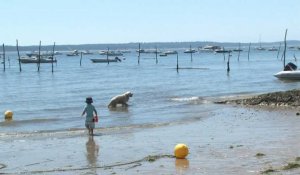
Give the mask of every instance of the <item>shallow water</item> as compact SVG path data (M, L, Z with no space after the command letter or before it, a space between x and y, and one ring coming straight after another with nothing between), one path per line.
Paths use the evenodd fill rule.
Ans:
M119 63L104 64L100 63L94 64L88 59L104 57L97 54L83 56L82 66L79 65L80 57L68 57L64 55L57 55L58 64L54 64L54 74L51 73L51 64L42 64L38 73L36 64L22 64L22 73L19 72L16 52L7 53L10 59L10 66L6 65L6 71L0 71L0 83L2 88L0 94L0 111L4 112L9 109L14 112L14 121L6 122L2 118L0 124L0 133L55 131L75 130L84 128L84 118L80 116L85 104L86 96L92 96L101 121L97 124L97 128L129 127L138 125L166 123L199 117L207 111L213 110L214 106L210 105L212 97L215 98L245 94L252 94L293 89L299 87L299 82L285 82L277 79L272 75L283 69L283 63L277 59L277 52L259 51L252 50L248 61L246 51L242 52L238 62L237 53L233 53L230 62L231 73L226 73L227 66L222 54L204 53L194 53L192 62L189 54L185 54L180 49L179 54L179 67L183 69L176 70L176 55L170 55L166 57L158 57L158 64L155 63L155 54L142 54L139 65L137 61L137 54L133 51L124 55L126 59ZM108 110L107 105L112 97L130 90L134 95L129 101L129 109ZM297 50L288 52L287 62L292 61L293 54L300 54Z

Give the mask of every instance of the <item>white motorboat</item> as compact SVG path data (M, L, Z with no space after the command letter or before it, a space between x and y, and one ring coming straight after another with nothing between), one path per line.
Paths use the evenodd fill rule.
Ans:
M161 57L164 57L168 55L166 53L162 53L158 55Z
M270 48L269 47L268 51L278 51L278 49L274 47Z
M105 50L107 51L103 50L105 51L99 51L100 56L101 55L116 56L123 56L123 53L119 51L109 51Z
M215 53L227 53L232 51L229 50L225 50L224 48L222 49L217 49L216 48Z
M83 53L81 54L85 55L89 55L94 54L88 50L86 50L81 52Z
M28 57L30 56L23 56L20 58L20 62L23 63L51 63L53 62L54 63L58 61L56 59L52 59L52 57L41 56L40 59L36 56Z
M121 59L117 57L113 58L115 59L109 58L103 58L89 59L94 63L101 63L116 62L121 62Z
M222 48L219 46L211 45L207 45L202 48L199 49L202 51L214 51Z
M280 79L284 79L295 80L300 80L300 70L291 70L287 71L281 71L273 75L276 77Z
M168 51L162 52L167 55L173 54L177 54L179 52L175 51L174 51L170 50L172 51Z
M68 56L79 56L79 54L78 50L74 50L70 53L66 54Z
M189 50L185 50L184 53L195 53L197 51L194 49L187 49Z
M276 77L280 79L293 80L300 80L300 70L297 70L297 66L294 64L290 62L284 66L284 70L279 72L273 75ZM287 29L286 29L284 41L284 50L283 61L285 64L286 50L286 41Z

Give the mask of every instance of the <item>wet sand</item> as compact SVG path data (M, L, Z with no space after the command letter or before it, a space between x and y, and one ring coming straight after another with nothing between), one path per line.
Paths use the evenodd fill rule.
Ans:
M5 137L0 135L0 173L15 174L109 174L214 174L259 174L267 170L274 170L276 174L300 174L300 168L283 170L284 166L291 162L297 164L296 158L300 156L300 116L296 115L298 109L251 108L239 106L225 105L215 105L216 109L206 114L199 114L198 120L177 123L169 125L162 125L154 127L142 128L112 132L106 132L102 130L95 130L96 136L90 137L84 131L76 131L48 134L24 135ZM174 146L178 143L184 143L188 145L190 153L186 159L176 159L172 157ZM145 159L149 155L158 157Z

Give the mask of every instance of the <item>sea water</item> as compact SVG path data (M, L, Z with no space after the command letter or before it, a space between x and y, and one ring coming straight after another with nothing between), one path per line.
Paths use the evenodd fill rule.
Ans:
M180 69L176 71L177 61L177 55L169 55L165 57L159 57L156 64L156 54L141 54L138 64L138 55L133 49L131 53L125 53L121 63L92 63L90 58L107 58L94 51L94 55L83 55L82 62L80 67L80 56L69 57L64 54L56 56L57 62L54 66L54 73L51 72L51 64L42 64L38 73L36 64L22 64L22 72L20 72L16 52L10 52L6 55L10 61L6 61L6 71L0 66L0 110L3 115L6 110L12 110L14 114L12 121L4 121L4 117L0 119L0 133L4 134L40 132L49 132L75 130L84 130L84 119L81 114L85 104L85 97L92 96L99 116L99 123L95 126L100 129L125 127L129 128L160 125L160 124L184 121L202 117L217 106L212 105L212 99L216 98L240 95L255 94L299 88L300 83L296 81L288 82L277 79L272 75L284 69L281 59L281 54L277 59L277 52L251 50L249 61L247 51L241 52L238 60L238 52L232 52L230 58L230 72L227 73L228 52L224 55L211 52L197 52L192 55L183 53L183 49L172 49L178 51L178 64ZM128 103L129 107L110 110L107 106L111 98L130 90L133 94ZM298 50L288 51L286 62L295 62L293 55L300 55Z

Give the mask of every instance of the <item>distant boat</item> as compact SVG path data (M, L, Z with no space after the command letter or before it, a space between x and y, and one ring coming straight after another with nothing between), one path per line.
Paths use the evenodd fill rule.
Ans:
M214 51L217 53L225 53L232 52L230 50L226 50L224 48L222 49L218 49Z
M199 49L202 51L214 51L222 48L219 46L211 45L207 45L202 48Z
M188 49L183 52L185 53L195 53L197 51L194 49Z
M145 53L145 50L143 49L139 49L137 50L136 51L136 52L141 53Z
M121 59L117 57L113 58L115 59L110 58L106 59L108 58L103 58L93 59L89 59L94 63L101 63L116 62L121 62Z
M125 53L131 53L131 51L129 50L121 50L118 52Z
M240 49L233 49L234 52L242 52L244 50Z
M79 54L78 50L74 50L70 53L66 54L68 56L78 56Z
M164 51L166 52L162 52L167 55L172 54L177 54L179 52L175 51Z
M278 51L278 49L274 47L270 48L269 47L268 51Z
M119 51L109 51L105 50L103 51L99 51L100 56L101 55L116 56L123 56L123 53Z
M94 54L88 50L86 50L81 52L83 53L81 54L85 55L89 55Z
M267 50L261 46L261 36L259 36L259 47L256 47L256 50L262 51Z
M51 63L53 62L54 63L58 61L56 59L52 59L52 57L48 56L41 56L39 60L37 56L28 57L30 56L23 56L20 58L20 62L23 63Z
M262 51L267 50L265 48L261 47L257 47L256 50Z
M40 56L52 56L53 53L51 52L45 52L33 51L25 54L30 57L34 56L38 56L40 53Z
M162 53L158 55L161 57L164 57L168 55L166 53Z

